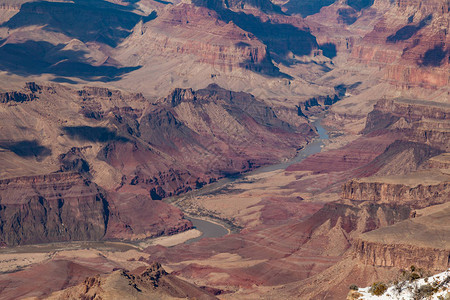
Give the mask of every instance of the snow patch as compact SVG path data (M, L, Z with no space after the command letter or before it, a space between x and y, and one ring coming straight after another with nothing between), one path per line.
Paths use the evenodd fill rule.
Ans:
M359 298L354 299L367 300L405 300L422 299L445 300L450 300L450 268L449 270L427 278L418 279L413 281L405 281L388 288L383 295L378 296L371 294L370 287L363 288L359 288L356 292L360 294ZM422 296L417 296L421 293L419 292L428 289L434 289L431 295L427 294Z

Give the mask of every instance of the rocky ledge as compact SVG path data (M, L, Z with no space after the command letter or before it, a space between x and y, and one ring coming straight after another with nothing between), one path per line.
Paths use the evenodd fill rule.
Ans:
M361 201L375 201L379 203L390 203L403 204L407 203L416 208L423 208L431 205L443 203L450 199L450 175L441 172L437 170L424 170L400 176L371 177L351 180L343 185L342 198Z
M373 110L368 116L365 129L362 132L366 134L384 131L389 131L395 133L399 139L407 140L425 144L443 151L449 151L450 139L450 105L447 103L441 103L429 101L405 99L383 99L378 101Z
M86 180L76 173L57 173L48 175L23 177L0 180L0 230L1 234L0 243L4 245L12 245L74 240L98 240L105 234L109 216L108 203L104 195L96 185Z
M450 242L448 238L450 235L450 223L447 221L450 216L450 202L440 205L417 211L416 217L395 224L362 234L353 244L353 255L361 260L363 263L374 266L407 268L412 265L428 270L436 270L441 271L450 267Z

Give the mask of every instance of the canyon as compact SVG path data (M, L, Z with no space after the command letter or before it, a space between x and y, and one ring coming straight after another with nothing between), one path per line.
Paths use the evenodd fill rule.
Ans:
M211 1L51 1L1 0L0 13L0 299L180 299L346 299L350 286L370 286L376 282L392 283L413 265L430 275L450 269L450 185L450 50L448 2L443 0Z

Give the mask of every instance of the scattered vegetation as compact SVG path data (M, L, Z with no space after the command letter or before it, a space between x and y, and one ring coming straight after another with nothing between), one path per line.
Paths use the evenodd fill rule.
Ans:
M379 296L383 295L387 289L387 285L381 282L377 282L373 283L369 291L370 293L374 295Z
M438 287L433 284L434 285L428 284L418 287L414 292L413 300L418 300L426 298L430 296L431 296L438 291Z
M353 284L352 283L349 287L350 290L355 290L356 292L359 288L357 285Z
M356 291L350 291L352 292L348 295L348 299L353 299L351 300L356 299L354 300L359 299L364 295Z
M388 288L387 284L380 282L375 282L368 288L359 289L356 285L352 284L349 288L350 289L349 296L353 296L354 293L362 292L363 293L369 293L375 296L382 296L386 298L404 299L421 300L427 299L450 300L450 290L449 286L450 282L450 276L448 272L442 274L432 275L422 269L412 266L410 268L401 271L401 275L392 284L390 283Z
M427 277L427 276L426 272L422 269L420 268L416 268L413 264L409 269L400 271L402 272L398 279L394 281L394 285L395 289L398 293L401 293L407 284L409 282L413 282L420 278Z
M421 268L417 268L413 265L412 265L409 270L403 270L402 272L402 276L401 280L406 281L408 281L412 282L418 279L425 277L427 277L428 274L422 269Z
M411 266L410 270L406 270L402 271L402 276L403 281L396 281L394 284L398 293L401 293L407 284L407 280L412 283L420 278L424 278L424 281L426 284L419 286L415 285L413 292L413 299L415 300L426 299L438 292L442 290L447 290L446 286L450 281L450 275L441 281L439 280L431 282L427 277L431 275L425 273L422 269ZM450 300L450 294L447 293L446 297L442 296L437 297L440 300Z
M438 296L438 300L450 300L450 293L447 293L445 296L441 295L442 296Z

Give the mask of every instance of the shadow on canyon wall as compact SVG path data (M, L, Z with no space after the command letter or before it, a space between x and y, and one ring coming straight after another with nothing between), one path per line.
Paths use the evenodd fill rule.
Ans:
M247 14L241 12L237 13L230 10L220 10L218 13L223 20L227 22L231 21L244 30L253 34L265 44L270 52L274 54L274 60L288 65L287 56L291 51L294 55L301 56L311 54L313 50L319 48L315 37L309 31L303 30L289 24L276 24L269 21L264 22L259 18L255 16Z
M65 133L73 139L84 141L97 142L106 142L113 141L126 142L130 140L125 137L120 136L115 132L106 127L77 126L72 126L68 127L64 127L62 128Z
M114 4L106 1L96 0L76 0L72 2L48 2L44 1L23 3L19 12L9 20L1 25L10 29L15 29L32 25L43 26L47 31L60 32L70 37L78 39L84 42L99 42L114 47L130 34L132 28L144 17L130 11L131 7ZM155 18L157 14L150 14L153 18Z
M87 80L111 81L118 80L122 75L137 69L141 67L122 67L107 65L94 66L84 61L84 57L85 51L64 50L65 44L54 45L48 42L42 41L32 41L30 40L23 43L10 44L6 44L0 47L0 68L11 73L24 76L35 75L46 73L53 74L60 77L76 77Z
M419 65L428 67L437 67L441 66L444 62L445 58L449 55L450 51L450 49L448 49L444 50L444 45L442 44L438 45L433 48L426 51Z
M387 37L386 42L391 43L395 43L400 41L404 41L409 39L420 30L429 24L432 19L432 15L430 14L419 22L419 24L415 25L407 25L398 30L396 33Z
M9 29L16 29L31 26L43 26L44 31L61 33L71 38L77 39L84 43L95 42L115 47L128 36L139 21L147 22L156 18L156 11L145 17L132 12L132 6L123 6L100 0L75 0L71 2L51 2L41 1L24 3L19 12L6 22L0 25ZM112 81L120 79L121 75L135 70L140 67L125 67L106 64L95 66L85 60L85 51L64 50L65 44L55 44L45 41L35 41L29 40L21 43L7 43L0 47L0 68L14 74L25 76L47 73L62 77L77 77L85 80ZM69 82L65 78L57 78L56 82Z
M287 9L287 13L292 14L299 14L303 17L304 17L318 13L322 7L328 6L336 2L336 0L292 0L290 1L283 6Z
M51 149L41 145L38 141L34 140L24 140L22 141L0 141L0 147L8 150L12 152L21 157L27 158L36 157L37 159L41 159L51 155Z

